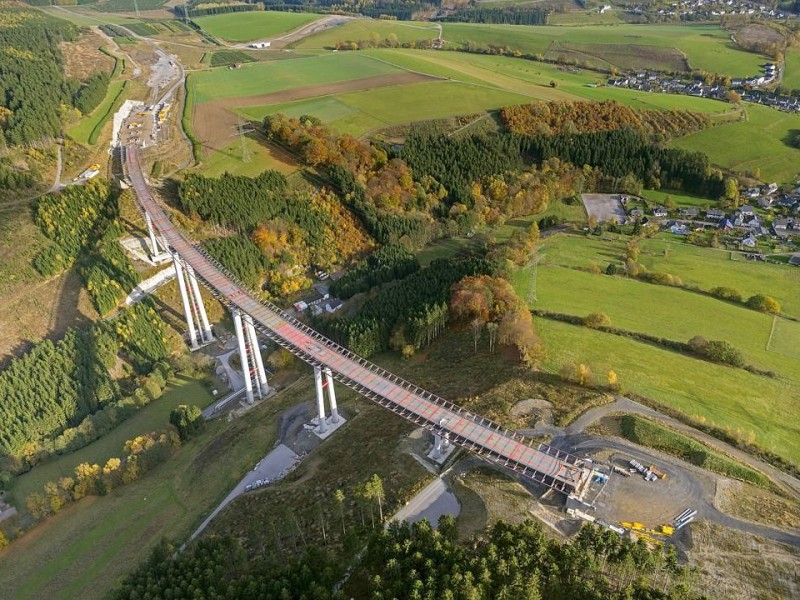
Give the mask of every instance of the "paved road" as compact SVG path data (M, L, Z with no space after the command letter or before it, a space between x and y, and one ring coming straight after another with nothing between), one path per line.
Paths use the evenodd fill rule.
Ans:
M411 499L407 505L401 508L389 521L405 521L412 523L426 519L435 527L438 523L440 517L444 515L458 516L460 509L460 505L455 495L447 486L441 477L438 477Z
M615 402L588 410L567 426L563 428L552 425L544 425L531 429L519 430L522 434L533 437L547 435L555 438L580 434L591 424L606 416L620 413L639 414L661 422L722 452L764 473L788 492L800 499L800 481L795 477L780 470L744 451L651 408L622 396L617 396Z
M301 458L287 446L280 444L267 454L252 471L248 472L229 494L200 525L190 537L188 541L195 539L210 523L218 513L235 499L244 493L246 486L252 484L258 480L263 480L267 479L272 482L285 476Z

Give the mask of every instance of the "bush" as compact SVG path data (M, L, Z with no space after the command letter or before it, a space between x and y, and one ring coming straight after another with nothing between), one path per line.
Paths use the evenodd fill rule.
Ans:
M781 311L781 305L777 300L769 296L760 294L752 296L747 300L746 305L751 309L770 314L779 314Z
M743 302L743 297L739 291L733 288L727 287L715 287L708 292L713 296L727 301L739 303Z
M592 313L583 318L583 325L590 328L611 327L611 319L604 313Z
M744 358L739 350L729 343L725 341L714 340L710 341L701 336L694 336L688 343L689 349L696 354L710 361L737 367L743 367L745 364Z
M172 410L170 414L169 421L178 431L181 440L187 440L194 436L202 427L204 423L201 410L195 405L187 405L183 404Z

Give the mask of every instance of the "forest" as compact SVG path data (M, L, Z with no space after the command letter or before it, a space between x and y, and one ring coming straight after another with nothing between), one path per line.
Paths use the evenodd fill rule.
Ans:
M361 256L373 247L373 242L355 217L330 190L322 188L313 191L289 190L284 177L276 171L267 171L254 178L225 174L218 178L208 178L190 173L179 186L180 207L192 217L201 218L239 233L241 238L227 237L206 241L206 248L246 285L257 292L263 291L266 298L286 297L311 284L306 273L309 266L327 270Z
M389 347L391 337L394 345L399 349L409 344L417 348L424 342L429 343L444 327L447 321L447 303L449 299L451 286L465 276L496 273L497 265L487 259L475 257L458 258L434 260L427 268L418 271L393 284L384 285L373 295L368 298L356 316L341 318L319 318L315 320L314 326L335 341L363 356L368 357Z
M691 571L678 564L674 546L651 550L643 543L626 541L617 534L587 524L571 543L548 539L539 523L529 520L517 525L499 522L488 531L459 542L455 520L448 516L441 519L436 530L426 520L414 524L396 523L371 533L367 547L358 557L351 572L345 573L343 558L330 549L310 546L302 557L292 560L270 555L250 557L237 541L229 537L204 538L186 551L179 553L166 541L156 548L147 562L125 580L112 596L116 600L147 598L198 599L252 598L262 600L343 600L351 598L442 600L701 600L691 589ZM335 584L345 578L341 589Z
M52 18L38 11L19 8L0 8L0 45L4 50L0 55L0 147L56 137L61 133L60 113L62 104L72 104L72 94L65 77L63 57L58 46L60 41L73 41L78 31L75 26L65 21Z
M351 267L344 276L332 283L330 288L333 295L342 299L347 299L358 293L365 292L378 285L403 278L419 270L420 264L414 254L404 247L397 244L390 243L383 246L373 252L363 260Z
M64 107L74 107L84 114L88 114L101 103L107 94L110 75L104 72L93 73L83 81L65 77L64 60L58 44L64 41L74 41L79 33L76 26L64 20L53 18L39 11L18 7L0 7L0 46L4 50L0 55L0 148L56 138L62 134L61 115ZM19 189L25 181L8 177L0 169L0 184L5 178Z
M677 136L681 136L707 128L712 123L706 115L684 110L637 110L612 100L598 102L580 102L564 101L542 102L504 107L500 111L500 117L506 129L515 135L544 135L586 133L619 129L627 127L641 131L655 141L663 141Z
M460 8L443 17L436 19L441 21L450 22L482 23L524 25L546 25L548 21L549 11L545 9L524 7L493 7L487 8L479 7L477 8Z
M102 316L111 313L140 281L140 276L116 240L124 233L118 222L119 206L116 193L102 180L94 179L81 186L71 186L59 192L45 195L36 202L34 219L44 234L55 243L41 251L34 257L33 265L43 276L57 275L77 263L78 270L97 310Z
M55 343L49 340L40 341L25 355L11 360L0 374L0 470L17 473L28 469L49 452L50 442L69 428L79 425L84 418L117 401L121 395L121 386L127 386L129 382L114 380L109 370L115 367L119 356L130 364L135 374L147 374L168 355L166 326L147 301L125 310L113 322L100 321L85 330L70 329L62 339Z

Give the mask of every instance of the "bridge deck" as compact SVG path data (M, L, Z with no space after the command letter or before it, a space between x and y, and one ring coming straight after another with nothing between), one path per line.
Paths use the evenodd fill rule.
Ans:
M251 316L259 330L306 362L330 368L337 380L400 415L428 429L445 435L450 441L477 453L487 459L512 469L537 482L566 493L571 493L579 487L585 472L575 457L543 444L533 447L522 437L411 384L358 356L283 312L279 307L256 300L222 267L199 247L191 244L175 227L151 194L140 169L138 149L132 146L124 150L123 165L142 209L149 214L156 230L169 247L193 268L196 274L215 297L231 308L238 308Z

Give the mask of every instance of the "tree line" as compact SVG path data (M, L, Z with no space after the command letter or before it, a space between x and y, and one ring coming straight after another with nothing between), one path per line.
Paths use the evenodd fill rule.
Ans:
M692 570L680 565L673 545L651 550L642 542L631 542L610 531L586 524L571 543L549 539L539 523L528 520L515 525L500 521L487 531L460 541L454 518L445 515L435 530L427 521L394 523L371 534L367 548L354 559L352 570L345 578L346 555L311 545L301 557L288 560L281 556L250 556L239 542L228 536L206 538L181 553L164 540L144 563L115 590L113 598L120 600L139 598L257 598L261 600L342 600L350 598L445 600L538 600L544 598L551 600L701 600L692 589ZM345 579L341 589L335 584Z
M105 495L117 488L134 482L145 473L168 459L171 454L181 446L181 439L176 429L169 427L162 430L156 430L136 437L125 442L123 458L113 457L109 458L104 465L84 463L79 464L74 470L75 477L65 476L56 481L49 481L45 483L41 492L33 492L26 499L26 507L34 519L40 520L57 513L66 506L87 496L96 495Z
M436 21L451 22L526 25L546 25L548 21L549 11L545 9L524 7L502 7L486 8L482 7L470 8L459 8L442 17L438 17Z
M500 117L507 130L516 135L549 135L565 133L590 133L628 127L641 131L654 140L659 141L701 130L710 126L710 119L705 115L685 110L650 110L634 109L612 100L606 100L600 102L574 101L553 101L503 107L500 111Z

